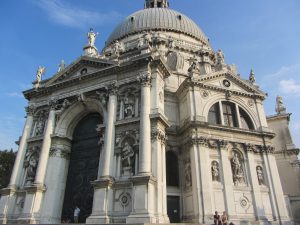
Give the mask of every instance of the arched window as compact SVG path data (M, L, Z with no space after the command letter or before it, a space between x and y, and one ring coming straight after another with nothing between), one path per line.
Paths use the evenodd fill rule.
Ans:
M222 102L223 115L224 119L224 125L232 127L238 127L237 120L236 112L235 109L235 105L233 103L229 102Z
M223 102L218 102L213 105L210 109L208 115L208 123L218 125L222 125L232 127L238 127L243 129L254 130L254 126L250 118L250 117L241 107L234 103L226 101L221 101ZM222 105L222 109L220 109L220 105Z
M239 107L240 116L241 126L244 129L254 130L254 127L252 122L249 116L244 110Z
M220 104L216 103L210 108L208 116L208 122L212 124L221 124L220 115L219 105Z
M167 186L172 186L179 187L179 174L178 159L175 153L168 151L166 154L166 176Z

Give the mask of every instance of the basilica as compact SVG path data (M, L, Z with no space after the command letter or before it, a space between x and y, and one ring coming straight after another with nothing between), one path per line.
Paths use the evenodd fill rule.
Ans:
M300 166L297 156L299 151L293 143L289 130L290 114L286 112L282 98L278 95L275 115L266 117L263 104L267 96L256 82L254 70L249 73L249 79L243 79L234 65L226 64L223 51L212 49L210 42L198 25L185 15L170 8L168 0L145 0L144 8L125 18L108 37L102 52L96 48L97 33L91 28L87 34L87 44L83 48L83 54L68 66L62 61L56 73L48 79L43 79L45 67L39 65L32 89L22 92L28 101L26 121L22 135L18 143L19 147L9 186L1 190L0 209L0 223L54 224L73 221L74 209L80 208L78 222L92 224L125 223L129 224L144 223L185 223L212 224L215 211L228 213L230 222L243 225L272 224L300 224Z

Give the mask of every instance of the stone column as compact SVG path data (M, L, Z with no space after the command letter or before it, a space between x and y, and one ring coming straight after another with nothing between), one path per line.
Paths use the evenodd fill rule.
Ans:
M71 148L71 141L67 139L55 138L54 137L53 141L57 142L50 150L49 164L47 170L45 182L45 186L48 188L44 195L43 206L41 216L42 214L41 223L46 224L57 224L61 223L61 215L63 204L65 192L69 163L69 159Z
M193 222L196 223L202 223L202 215L203 210L201 194L200 169L198 151L197 145L197 141L195 140L194 139L190 148L191 169L192 177L193 200L194 206L193 204L194 214L195 217Z
M219 141L219 145L221 153L221 157L222 171L224 183L225 204L226 210L229 215L231 215L231 218L236 216L233 215L236 215L234 200L233 185L233 178L231 166L228 153L227 146L227 142L225 141Z
M211 174L209 171L211 170L209 153L209 149L207 145L207 143L205 139L200 139L199 144L199 152L200 180L202 193L203 209L203 219L202 223L207 224L209 224L211 221L213 209L212 206L212 183Z
M282 221L280 222L285 222L289 221L289 218L287 209L285 201L281 183L275 158L275 156L271 153L273 148L269 146L265 148L266 153L264 154L264 158L267 164L270 175L268 176L269 180L270 186L272 186L274 198L275 198L275 203L278 215L278 220Z
M105 131L104 138L104 144L100 158L99 165L103 169L99 169L98 179L92 183L94 187L93 208L92 213L86 220L86 224L97 224L101 223L105 224L110 223L109 211L111 210L114 203L112 186L114 181L113 166L117 166L113 163L114 155L115 133L116 112L117 108L117 88L116 83L112 83L108 88L109 94L109 98L107 108L107 115L108 117L106 121Z
M50 109L48 118L44 134L42 147L41 150L38 166L34 184L39 185L44 185L44 181L46 173L46 170L48 162L50 149L51 143L51 136L53 132L55 124L55 103L54 101L50 101L49 106L50 104Z
M138 79L141 84L141 105L140 126L140 130L139 161L139 174L142 175L147 175L151 174L151 134L150 111L150 103L151 105L150 98L150 97L151 76L149 72L146 72L139 75Z
M10 187L12 187L21 185L20 180L21 180L21 176L23 169L23 164L26 152L27 146L27 140L30 136L31 128L32 130L33 119L34 107L30 106L26 108L27 114L27 116L22 136L20 141L17 155L15 161L10 181L9 186Z
M112 170L111 170L114 151L115 135L116 110L117 108L117 88L115 84L113 84L108 87L109 91L109 97L107 109L107 113L108 119L107 117L106 123L104 141L104 146L103 150L102 159L103 164L102 167L103 168L99 178L111 177L112 175Z
M266 220L263 203L262 201L262 197L258 180L256 169L256 164L254 158L254 154L248 147L247 152L247 156L249 165L250 179L253 193L254 201L254 207L256 216L258 220Z

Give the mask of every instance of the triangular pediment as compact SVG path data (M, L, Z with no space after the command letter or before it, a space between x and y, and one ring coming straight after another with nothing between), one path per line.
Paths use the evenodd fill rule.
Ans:
M198 81L205 85L206 87L210 87L214 89L221 89L228 90L234 92L249 94L265 95L265 93L259 89L260 88L256 85L251 83L250 81L242 79L240 76L232 74L229 72L218 72L220 73L216 73L202 77L198 80Z
M78 77L97 72L105 69L115 65L116 64L115 62L102 59L88 57L86 56L82 56L74 62L61 71L56 73L53 77L47 80L45 80L43 86L46 87L55 84L64 82L72 79Z

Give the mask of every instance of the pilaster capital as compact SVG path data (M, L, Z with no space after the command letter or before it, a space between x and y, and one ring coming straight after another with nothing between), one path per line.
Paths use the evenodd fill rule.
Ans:
M218 140L218 142L220 149L226 149L229 143L228 141L222 140Z
M108 86L107 84L107 91L109 95L114 95L116 96L118 92L118 86L117 81L115 81L111 82Z
M27 116L33 116L36 110L36 107L33 105L32 104L28 105L26 108L25 106L25 110L27 114Z
M56 157L66 159L68 160L70 157L70 150L62 147L54 146L56 147L52 147L50 150L49 156L52 157Z
M158 130L152 130L151 135L151 140L153 141L158 140L162 142L164 145L168 139L167 134L166 136L165 132L162 131L157 129Z
M138 78L137 76L137 80L141 83L142 86L147 87L145 86L150 86L151 84L151 76L150 72L146 71L144 72L139 73Z

